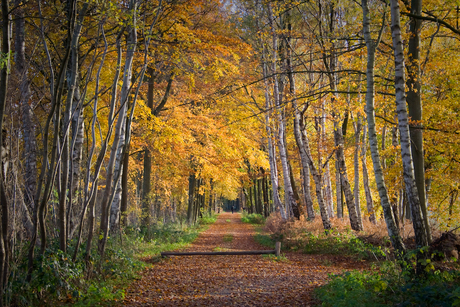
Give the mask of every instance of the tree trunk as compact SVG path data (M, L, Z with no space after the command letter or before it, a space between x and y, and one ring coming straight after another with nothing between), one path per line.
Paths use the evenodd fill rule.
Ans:
M334 217L333 191L332 190L331 177L330 166L329 161L326 161L325 170L323 178L325 187L325 199L330 215L330 217ZM319 137L322 141L321 142L322 147L326 150L325 144L322 143L326 140L326 108L324 100L322 103L322 110L320 119L321 133ZM343 204L341 201L341 216L339 218L343 218Z
M422 20L415 18L411 18L409 23L410 27L410 35L408 43L408 63L407 70L408 74L407 83L407 102L409 110L409 117L412 122L410 131L411 143L411 150L412 154L415 179L423 218L427 237L428 243L432 242L432 238L427 209L424 156L423 141L422 122L423 118L422 113L421 88L420 53L421 28ZM422 0L411 0L411 4L410 13L421 17L422 5Z
M281 101L284 94L284 87L283 74L279 79L277 75L277 61L278 43L276 30L275 27L275 20L269 3L268 6L269 22L272 35L272 59L271 59L273 79L273 93L275 105L278 107L278 146L280 159L283 173L286 216L287 219L292 216L294 207L297 207L293 193L292 185L290 180L286 142L286 122L284 108Z
M262 181L263 199L264 216L267 217L269 216L269 204L268 189L268 185L267 178L265 174L263 168L262 171L263 176Z
M401 35L399 2L395 0L391 0L391 25L395 63L395 82L396 104L396 109L398 117L398 123L400 134L401 154L403 165L403 170L404 182L406 186L406 190L412 213L412 219L415 235L417 247L420 248L428 245L427 231L423 220L419 198L415 179L411 148L411 140L409 130L405 91L405 76L403 43Z
M115 228L118 222L119 218L121 195L122 190L121 181L121 177L119 174L122 170L123 151L126 141L125 133L128 131L126 123L127 114L131 84L133 66L133 62L136 50L137 40L137 16L136 18L137 10L138 0L130 0L129 8L131 19L127 28L127 47L123 78L123 82L120 96L121 108L119 114L117 125L115 133L115 138L118 138L117 146L111 154L115 154L114 173L114 178L119 178L118 181L113 183L113 185L115 192L114 198L111 204L110 219L111 227Z
M2 224L0 228L0 306L3 306L4 295L4 291L7 283L9 271L9 256L8 258L9 245L7 237L8 235L8 204L4 185L5 179L5 175L3 165L1 165L0 176L0 197L1 219ZM3 127L4 116L7 99L7 94L10 59L10 32L9 5L7 0L1 0L2 18L2 37L1 54L6 56L5 62L1 64L0 75L0 128ZM0 132L0 147L2 147L4 143L4 138L3 131Z
M195 207L195 201L196 181L195 174L191 174L190 173L189 178L188 206L187 211L187 223L192 226L195 222L194 217Z
M272 189L273 205L275 209L279 209L282 219L285 220L287 219L283 204L281 202L279 194L279 187L277 166L276 159L276 149L272 137L273 136L271 126L271 117L270 119L272 105L271 104L269 94L270 92L268 80L267 62L265 60L265 49L264 49L262 62L264 79L265 93L266 110L270 110L265 113L265 126L267 135L270 170Z
M120 206L120 210L119 219L117 224L120 225L123 221L123 225L125 224L124 221L127 213L128 205L128 199L129 193L128 180L129 158L129 151L130 145L128 142L126 151L124 152L123 161L123 170L121 184L122 182L122 192Z
M387 189L385 185L384 179L378 147L378 143L375 126L375 120L374 97L375 93L374 76L375 51L379 42L379 38L376 43L372 40L370 32L370 14L367 0L362 0L363 14L363 30L367 48L367 53L368 57L367 62L367 69L366 73L367 77L366 106L367 119L369 132L369 141L375 177L376 182L387 228L390 239L394 248L401 254L405 253L405 248L399 233L399 230L396 226L392 208L390 205Z
M360 137L362 126L361 117L362 116L358 115L358 120L355 126L356 127L355 132L355 142L354 163L354 189L353 191L354 195L355 205L358 210L360 209L360 198L359 194L360 188L359 162L360 148L361 144L359 143L361 142Z
M340 178L340 174L339 170L337 153L336 152L335 170L336 170L335 174L336 180L336 192L337 212L337 217L342 219L344 215L343 212L343 207L344 209L343 202L343 192L341 183Z
M372 196L369 184L369 179L367 167L366 157L367 147L367 143L366 139L367 133L366 124L364 124L363 127L362 145L361 152L361 158L363 178L363 185L365 193L366 199L367 210L369 217L369 221L373 223L374 224L376 224L376 219L374 209Z
M342 129L340 125L336 125L334 132L334 136L336 145L336 153L338 169L340 176L340 182L343 189L348 210L351 228L357 231L362 231L363 229L362 221L361 220L356 207L348 178L347 173L344 154L344 142L342 133Z
M21 0L15 0L15 31L16 35L15 40L15 66L17 73L20 77L20 83L19 87L20 99L19 103L21 107L22 133L24 141L24 162L25 176L24 183L25 187L24 196L25 205L30 212L34 212L34 196L36 192L37 182L37 146L35 136L35 127L33 123L33 113L30 104L31 100L30 83L25 55L25 31L24 10L20 6ZM30 239L33 234L27 227L27 237Z
M315 189L318 203L320 210L323 226L324 229L327 230L332 229L332 225L331 225L329 216L324 199L322 186L323 182L321 172L317 170L314 164L309 145L308 137L306 133L306 129L302 117L300 123L300 127L302 134L302 140L304 145L308 160L309 167L315 182Z

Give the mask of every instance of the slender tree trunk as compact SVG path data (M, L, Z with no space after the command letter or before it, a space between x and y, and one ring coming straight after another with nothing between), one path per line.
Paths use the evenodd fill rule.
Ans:
M4 295L4 291L7 283L9 271L9 259L8 255L9 247L9 242L7 238L8 234L8 218L9 214L4 182L5 182L5 175L3 165L1 162L0 179L0 197L1 219L2 224L0 228L0 306L3 306ZM10 32L9 5L7 0L1 0L2 18L2 37L1 54L7 57L1 67L0 72L0 128L3 127L4 116L7 99L7 94L10 60ZM0 147L3 147L4 141L3 131L0 132Z
M354 164L354 191L353 189L355 203L356 209L357 207L358 216L361 216L360 211L360 197L359 193L360 189L360 184L359 165L360 145L361 147L360 140L360 136L362 128L362 120L360 115L358 115L358 120L356 124L355 135L355 141Z
M96 147L96 126L98 106L98 97L96 94L93 107L93 114L91 126L91 130L92 144L87 161L85 186L84 191L84 202L80 217L79 230L76 247L75 248L73 258L75 262L82 239L82 234L84 226L84 219L86 211L89 205L88 226L88 236L87 241L85 261L88 262L91 255L91 249L96 215L95 204L97 198L98 184L98 178L107 149L107 144L111 137L114 122L113 118L115 110L115 95L112 96L108 120L109 125L107 135L102 145L95 164L94 167L94 173L91 177L91 171L92 167L91 163ZM99 25L99 32L102 36L104 41L104 49L96 77L95 93L97 93L99 89L101 71L104 65L105 59L107 52L108 46L103 27L103 21ZM112 90L116 93L118 81L118 76L120 71L121 57L121 51L118 52L117 67L115 74L115 80L113 84L114 89ZM120 49L119 42L118 45L118 49ZM91 181L91 190L89 187Z
M340 174L339 170L337 152L336 154L336 159L335 164L336 174L335 172L336 180L336 192L337 212L337 217L339 218L343 218L344 214L343 213L343 207L344 209L343 202L343 196L342 187L340 179Z
M306 131L305 125L301 116L300 126L302 134L302 139L304 146L306 154L307 154L308 162L315 184L315 189L323 225L324 230L332 229L332 224L331 226L329 215L326 206L327 206L324 200L322 187L323 181L322 177L321 172L317 170L316 166L314 164L310 149L308 137Z
M405 252L405 248L395 222L392 208L390 204L387 189L385 185L379 152L378 148L378 144L375 126L375 120L374 97L375 93L374 76L375 51L381 36L379 38L376 43L371 37L370 30L370 14L367 0L362 0L363 14L363 30L367 48L367 53L368 57L367 62L367 69L366 73L367 77L366 106L367 119L369 132L369 140L374 171L376 183L378 189L385 220L389 236L393 246L401 255Z
M300 127L301 115L296 105L294 105L295 110L294 121L294 132L295 138L299 152L302 170L303 180L303 186L304 196L307 212L308 218L313 220L315 218L315 214L313 208L313 201L311 197L310 184L310 170L308 160L309 160L302 137L302 133Z
M426 235L428 243L432 242L432 238L427 209L424 156L423 141L422 122L423 118L422 111L421 88L420 51L421 30L422 20L415 18L411 18L409 23L410 27L410 35L408 43L408 63L407 70L408 74L407 83L407 100L409 111L409 117L413 123L410 130L411 144L411 149L413 160L415 179L423 218L425 225ZM422 0L411 0L411 4L410 13L421 17L422 5Z
M411 140L409 130L408 117L406 104L405 85L405 72L403 44L401 35L399 2L395 0L391 0L391 25L395 62L395 82L396 104L396 109L398 117L398 122L400 134L401 154L403 165L403 173L406 190L412 213L412 219L415 235L417 247L427 246L428 242L426 227L422 215L420 201L415 179L411 148Z
M267 136L270 168L270 174L271 178L272 188L273 205L275 209L279 209L282 219L285 220L287 219L284 207L280 199L279 192L279 187L277 166L276 159L276 151L274 143L272 137L273 136L271 126L271 112L267 111L265 114L265 124ZM263 51L264 56L262 60L265 90L265 94L266 110L271 110L272 105L271 104L269 94L270 93L268 81L268 76L267 65L265 59L265 50Z
M130 20L127 29L128 36L127 39L127 47L122 86L121 90L120 99L122 105L120 110L115 134L115 138L118 138L116 152L112 151L115 155L116 153L114 168L114 177L119 178L118 181L113 183L114 190L116 188L114 198L111 204L110 217L110 221L112 228L115 228L119 220L120 206L122 188L121 181L121 176L117 175L124 170L122 170L123 151L125 146L126 140L125 136L127 129L126 121L129 101L129 97L131 85L133 65L137 42L137 10L138 0L130 0Z
M70 66L67 71L67 88L68 88L62 132L62 156L60 164L60 167L62 171L60 190L59 209L59 227L60 249L65 253L66 251L68 231L67 218L67 193L69 180L70 162L70 141L69 132L71 124L72 112L74 109L73 103L75 92L77 86L78 62L79 40L85 14L89 4L85 3L79 13L78 11L78 19L74 19L73 15L77 13L76 3L69 2L69 6L73 6L69 8L71 13L69 17L69 31L72 35L69 37L70 43Z
M367 210L369 217L369 221L376 225L376 219L375 215L373 202L372 195L369 184L369 178L366 159L367 145L367 140L366 142L367 136L367 125L364 123L363 128L362 144L361 153L361 158L363 178L363 185L365 193L366 199Z
M71 153L70 170L71 172L69 180L69 206L67 214L68 234L68 239L71 240L75 229L78 225L72 217L72 214L74 214L80 210L80 208L74 208L74 205L78 203L77 194L77 190L80 190L81 170L81 165L83 153L84 136L85 130L83 111L82 98L84 101L84 97L81 97L80 88L77 81L74 97L72 123L72 132Z
M35 128L33 122L33 113L30 105L31 101L30 83L25 55L25 29L24 10L20 6L21 0L15 0L15 31L16 35L15 40L15 66L17 73L20 77L20 83L19 87L22 125L22 133L24 141L24 154L25 184L24 199L27 209L33 212L36 204L34 204L34 196L36 192L37 182L37 147L35 135ZM30 238L34 234L27 228L27 237Z
M348 210L351 228L354 230L360 231L363 230L362 220L359 218L351 188L347 174L347 170L345 162L344 151L344 142L342 132L342 128L337 124L334 133L335 141L337 146L336 151L337 163L338 169L340 176L340 182L343 189Z
M123 160L123 170L121 184L122 182L122 192L120 204L120 209L119 220L116 224L120 225L120 224L124 219L127 213L128 205L128 199L129 193L128 180L129 158L129 153L130 145L128 142L127 147L127 148L124 153Z
M269 216L269 204L268 189L268 185L267 178L263 169L261 169L262 171L263 176L262 179L263 200L264 216L267 217Z
M325 187L324 191L325 195L325 199L330 215L330 217L334 217L333 191L332 190L331 177L330 166L329 161L326 161L324 174L323 177ZM322 110L320 119L321 133L319 137L321 141L322 149L327 152L327 148L325 147L326 133L326 112L325 108L326 108L324 100L323 99L322 106ZM341 202L341 216L337 216L340 218L344 217L343 216L343 206Z
M271 59L273 79L273 93L275 105L278 109L278 146L280 159L283 173L286 216L288 219L293 213L293 209L297 207L295 200L289 173L288 159L286 143L286 122L284 106L282 104L282 100L284 89L284 85L283 74L279 79L277 75L277 63L278 41L275 26L275 19L272 12L270 3L268 5L269 22L272 34L272 59Z
M194 205L195 207L195 201L196 181L195 174L191 174L190 173L189 178L188 206L187 213L187 222L189 225L193 225L195 223L194 218L194 214L195 210Z

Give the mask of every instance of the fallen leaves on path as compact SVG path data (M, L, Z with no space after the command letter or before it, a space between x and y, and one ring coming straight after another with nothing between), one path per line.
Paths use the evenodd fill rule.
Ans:
M172 257L157 264L143 273L142 278L131 285L127 292L124 306L313 306L313 290L327 281L328 273L340 273L345 270L358 269L363 269L365 264L348 258L328 255L309 255L287 252L285 261L274 261L261 255L229 256L192 256ZM254 226L241 222L241 214L221 213L218 218L217 222L211 225L186 251L214 251L218 249L233 251L246 250L264 250L269 249L256 243L253 238L254 234ZM232 240L227 239L232 236Z

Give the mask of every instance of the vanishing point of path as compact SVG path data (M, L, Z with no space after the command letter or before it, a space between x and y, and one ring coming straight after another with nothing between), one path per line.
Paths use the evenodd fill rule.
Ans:
M125 306L220 306L314 306L313 289L327 282L327 275L331 273L340 273L345 270L362 269L364 265L346 258L327 255L310 255L287 252L285 261L274 261L261 255L185 256L172 257L157 264L143 273L142 278L133 283L127 291ZM269 249L254 242L254 226L241 222L241 214L223 213L218 216L217 222L211 225L208 230L200 234L196 241L185 251L214 251L263 250Z

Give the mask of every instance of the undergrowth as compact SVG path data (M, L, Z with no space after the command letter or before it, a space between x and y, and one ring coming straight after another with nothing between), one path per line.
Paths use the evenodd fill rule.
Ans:
M414 264L406 261L402 263L398 261L384 261L379 268L372 271L362 272L357 271L347 272L343 274L330 276L328 284L316 290L316 296L322 302L322 306L346 307L363 306L418 306L422 307L437 306L460 306L460 274L458 270L447 270L431 269L421 275L415 275L411 269Z
M337 275L330 275L328 283L316 290L316 296L321 302L322 306L347 307L364 306L455 306L460 307L460 275L458 263L440 266L431 259L422 259L418 260L425 269L422 273L415 274L417 265L417 253L427 253L429 249L409 251L403 259L394 260L390 250L391 244L385 232L387 228L372 224L366 225L367 233L354 233L343 220L333 219L333 230L324 231L319 218L311 222L305 220L284 222L276 214L268 218L264 227L257 234L255 238L258 243L267 246L273 246L275 241L281 241L283 250L296 250L311 254L325 254L348 255L358 259L374 260L373 269L366 271L352 271Z
M26 249L17 252L15 259L19 259L11 267L11 277L6 292L8 303L13 306L47 306L60 305L83 306L109 306L123 300L125 295L125 289L132 280L138 277L138 273L145 268L152 265L141 260L146 259L159 259L159 252L183 248L196 239L199 233L216 220L215 216L201 219L197 226L191 227L183 227L178 224L172 224L164 225L159 223L148 228L125 228L121 236L119 233L108 239L104 260L100 261L97 251L97 238L94 242L89 262L84 262L86 242L82 244L75 262L70 261L75 242L71 242L68 252L64 254L59 248L59 243L57 239L53 240L49 243L44 255L39 255L38 248L34 262L35 269L32 274L30 282L26 282L27 274L27 261L25 255Z
M366 242L366 237L359 237L342 221L336 219L334 229L324 231L318 217L315 221L300 220L285 222L275 213L267 219L262 233L258 233L255 238L260 244L267 246L273 246L274 242L279 241L282 243L282 250L301 251L308 254L321 254L350 255L359 259L376 260L388 259L390 242L385 238L376 245Z
M249 223L258 225L262 225L264 224L266 220L264 216L260 214L253 213L249 214L245 212L243 212L241 220L246 223Z

